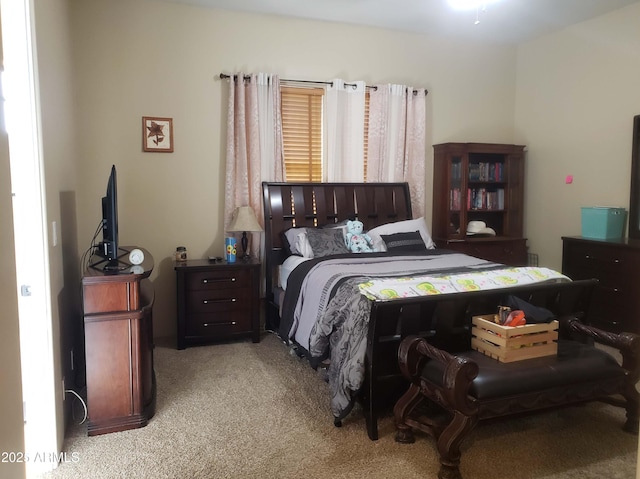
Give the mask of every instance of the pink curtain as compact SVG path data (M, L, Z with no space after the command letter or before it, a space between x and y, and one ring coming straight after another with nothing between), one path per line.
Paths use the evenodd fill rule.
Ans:
M370 90L367 169L367 182L392 182L405 181L409 183L411 193L413 216L417 218L424 215L426 172L425 168L426 156L426 91L400 85L379 85Z
M235 208L241 206L250 206L254 210L260 224L264 228L261 181L283 181L282 129L280 103L280 84L278 76L260 73L248 75L237 73L229 81L229 94L227 114L226 165L224 221L225 234ZM250 251L251 256L260 257L260 234L252 233Z

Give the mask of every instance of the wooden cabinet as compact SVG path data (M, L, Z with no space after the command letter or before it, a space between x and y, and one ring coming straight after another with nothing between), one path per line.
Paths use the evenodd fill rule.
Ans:
M562 272L572 279L598 278L599 282L592 295L588 321L595 326L614 332L631 332L640 333L640 267L640 240L632 239L610 240L599 240L580 237L563 237Z
M229 264L225 262L211 263L207 260L189 260L185 262L175 262L175 269L177 276L177 347L182 350L188 345L251 335L253 342L259 342L260 338L259 292L260 262L253 260L239 260L235 263Z
M523 236L524 170L524 146L501 144L467 143L447 143L434 146L434 161L432 234L437 247L451 249L482 258L510 265L527 265L526 240ZM471 221L482 222L494 232L496 236L485 234L471 235L467 228Z
M456 251L495 262L510 265L519 266L523 266L527 264L527 252L526 239L522 238L496 237L490 238L477 238L469 241L453 239L437 240L437 247Z
M153 286L148 279L153 268L153 260L150 254L144 250L145 260L141 265L129 267L116 273L90 267L84 273L82 280L86 368L88 423L88 435L95 435L131 429L145 426L155 412L155 381L153 361L153 335L152 312L154 296Z

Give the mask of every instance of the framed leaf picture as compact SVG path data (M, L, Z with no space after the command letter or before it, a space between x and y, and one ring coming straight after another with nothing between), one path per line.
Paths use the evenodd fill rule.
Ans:
M148 117L142 117L143 129L143 151L148 152L173 152L173 131L172 118Z

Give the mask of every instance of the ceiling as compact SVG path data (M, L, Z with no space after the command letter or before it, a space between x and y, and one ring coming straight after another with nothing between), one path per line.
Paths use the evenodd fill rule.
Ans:
M449 7L446 0L164 0L172 2L239 11L280 15L302 18L379 27L402 31L434 35L443 35L486 42L521 43L640 1L636 0L487 0L485 10L457 11Z

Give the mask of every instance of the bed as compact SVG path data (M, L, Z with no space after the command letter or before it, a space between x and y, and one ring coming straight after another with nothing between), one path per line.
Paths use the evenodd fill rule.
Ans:
M307 358L313 368L326 366L334 421L337 427L348 416L357 400L363 405L369 438L378 438L377 417L381 410L391 405L406 388L406 381L398 370L397 353L399 342L408 335L428 337L441 348L469 348L468 344L455 345L468 336L468 319L471 312L485 313L495 310L506 290L557 312L586 307L587 291L559 273L543 268L513 268L454 252L435 249L423 219L412 217L408 183L265 183L263 187L265 225L267 329L277 333L299 356ZM355 219L362 222L366 232L371 233L374 252L352 253L330 245L344 236L344 223ZM303 239L314 245L309 249L323 253L304 257Z

